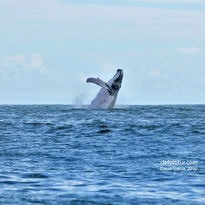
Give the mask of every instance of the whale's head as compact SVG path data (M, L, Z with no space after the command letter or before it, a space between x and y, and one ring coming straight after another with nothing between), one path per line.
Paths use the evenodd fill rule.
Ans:
M122 69L118 69L116 74L114 76L108 83L112 89L113 90L113 94L118 92L121 87L123 76L123 71Z

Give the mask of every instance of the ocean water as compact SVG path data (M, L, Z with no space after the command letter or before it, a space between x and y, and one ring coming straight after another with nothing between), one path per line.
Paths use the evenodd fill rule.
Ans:
M205 105L135 106L120 106L112 110L90 110L85 107L79 108L74 106L62 105L1 105L0 110L0 204L111 204L182 204L186 205L193 204L205 204Z

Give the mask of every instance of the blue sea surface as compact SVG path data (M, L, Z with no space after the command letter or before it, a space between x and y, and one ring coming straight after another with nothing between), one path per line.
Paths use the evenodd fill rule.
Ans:
M90 110L85 107L80 108L67 105L0 105L0 204L120 204L182 204L186 205L193 204L205 204L205 105L128 106L119 106L112 110Z

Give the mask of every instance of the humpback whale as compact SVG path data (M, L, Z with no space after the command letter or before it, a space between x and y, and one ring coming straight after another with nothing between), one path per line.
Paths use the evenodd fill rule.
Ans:
M94 109L111 109L114 107L117 97L119 90L120 90L123 77L123 71L122 69L118 69L117 72L112 79L110 79L107 83L102 80L99 78L88 78L87 81L89 83L93 83L100 86L101 88L99 92L95 98L91 103L89 107L89 108Z

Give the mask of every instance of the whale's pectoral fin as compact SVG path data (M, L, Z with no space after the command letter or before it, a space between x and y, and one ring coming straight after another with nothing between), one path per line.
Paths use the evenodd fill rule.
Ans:
M112 89L109 85L99 78L88 78L87 80L88 84L90 82L100 86L106 89L107 89L111 96L113 94L113 90Z

